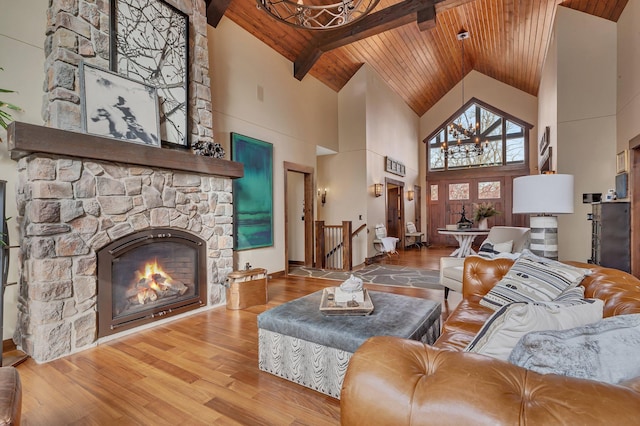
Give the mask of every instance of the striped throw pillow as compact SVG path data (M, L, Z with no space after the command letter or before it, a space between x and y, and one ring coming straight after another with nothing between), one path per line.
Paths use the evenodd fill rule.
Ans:
M567 289L578 286L586 275L592 272L587 269L579 268L556 261L537 256L526 250L516 261L504 277L481 299L480 304L494 310L510 303L517 302L551 301L555 299Z

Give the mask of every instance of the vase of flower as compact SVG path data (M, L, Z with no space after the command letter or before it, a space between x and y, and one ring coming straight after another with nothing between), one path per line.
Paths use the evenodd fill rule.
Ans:
M484 230L488 229L488 218L499 214L492 203L485 203L474 204L474 220L477 224L478 229Z

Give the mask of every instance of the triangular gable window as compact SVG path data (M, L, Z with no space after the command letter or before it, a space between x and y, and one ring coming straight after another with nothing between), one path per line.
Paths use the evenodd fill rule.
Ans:
M428 144L428 157L429 171L439 171L478 167L526 165L528 160L528 148L529 132L531 125L496 109L478 100L473 98L444 123L424 141Z

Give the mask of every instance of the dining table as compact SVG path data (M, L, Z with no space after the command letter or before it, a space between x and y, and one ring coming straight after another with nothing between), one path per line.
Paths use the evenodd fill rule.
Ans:
M490 233L488 229L470 228L466 228L454 230L443 228L438 228L438 233L442 235L448 235L454 237L458 243L458 247L449 255L453 257L463 258L473 254L478 254L472 249L472 244L476 237L481 236L486 236Z

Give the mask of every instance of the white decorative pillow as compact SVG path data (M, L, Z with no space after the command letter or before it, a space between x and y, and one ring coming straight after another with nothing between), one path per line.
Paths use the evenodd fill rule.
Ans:
M554 299L567 289L579 285L585 276L591 272L587 269L579 268L537 256L526 249L521 256L517 259L504 277L481 299L480 304L495 310L509 303L518 302L550 301Z
M502 307L489 318L464 351L479 353L503 360L507 360L511 352L518 342L524 335L533 331L550 330L562 330L593 323L602 319L604 302L598 299L579 299L581 300L525 303L527 302L517 302Z
M640 376L640 314L612 316L595 323L563 331L542 331L529 334L523 337L513 350L509 358L509 362L542 374L556 374L600 381L615 384Z
M479 249L478 254L482 256L489 255L486 257L492 257L495 255L502 253L511 253L513 246L513 240L508 241L500 243L495 243L486 239L481 245Z

